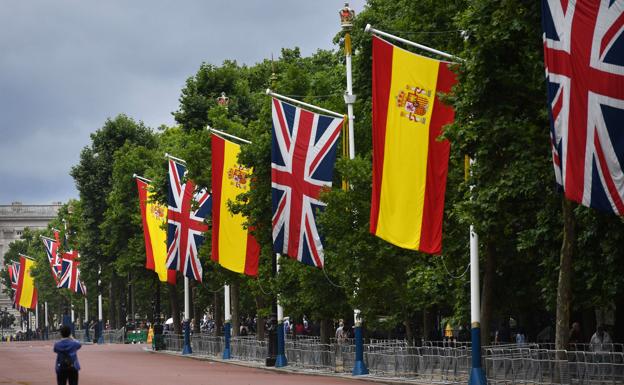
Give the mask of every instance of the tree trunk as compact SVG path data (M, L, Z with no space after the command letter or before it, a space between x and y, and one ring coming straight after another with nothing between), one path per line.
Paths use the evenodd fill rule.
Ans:
M563 238L560 256L560 265L557 295L556 328L555 348L559 350L563 350L567 349L569 338L570 310L572 291L572 261L574 254L575 236L575 218L573 210L573 203L564 197L562 202L562 206L564 225Z
M327 319L324 319L320 321L320 338L321 344L327 344L327 346L330 342L330 338L334 336L333 334L332 325L333 325L332 321Z
M199 286L197 282L193 280L193 287L191 291L191 309L193 316L194 321L193 328L193 333L200 333L200 326L203 314L199 307L198 294Z
M403 321L403 325L405 326L405 337L408 343L408 345L413 346L414 344L414 339L413 330L410 319L407 319Z
M115 323L116 304L115 297L116 293L114 289L113 277L112 279L111 277L111 282L109 284L109 299L108 314L108 318L109 319L105 320L105 326L107 321L111 327L114 327Z
M259 340L264 340L265 338L265 329L266 317L258 315L256 321L256 339ZM257 295L255 300L257 312L258 314L260 309L264 308L264 301L262 297Z
M490 344L490 340L493 303L493 283L495 276L496 258L496 247L491 241L487 241L485 249L485 262L481 298L480 320L481 338L481 345L485 346Z
M173 321L173 326L175 334L182 334L180 315L179 305L178 300L177 285L167 285L169 294L169 300L171 308L171 312Z
M428 308L423 310L423 340L427 341L428 340L435 340L433 333L435 321L434 317L435 313L432 308Z
M237 337L240 333L240 325L239 306L239 302L240 284L237 280L232 283L230 287L231 311L231 315L232 335Z
M219 290L213 293L214 313L215 331L215 335L218 336L222 335L223 321L223 314L221 306L222 291Z

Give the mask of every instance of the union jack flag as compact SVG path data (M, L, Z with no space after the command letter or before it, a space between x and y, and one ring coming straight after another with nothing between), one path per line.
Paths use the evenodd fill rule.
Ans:
M59 285L59 276L61 273L62 267L61 260L62 260L59 252L60 242L59 237L59 233L56 229L54 232L54 239L46 237L41 237L44 245L47 257L48 258L52 274L56 284Z
M322 268L324 264L324 254L322 240L316 225L316 216L318 212L324 210L325 204L318 199L323 189L331 188L338 136L343 125L343 119L317 114L294 106L274 98L272 102L272 118L273 122L271 155L272 159L272 205L273 209L272 230L274 250L287 255L305 264Z
M12 289L16 290L18 286L19 275L20 267L20 263L18 262L13 262L12 264L8 266L8 271L10 279Z
M621 126L624 121L624 0L542 0L543 41L548 93L548 102L551 121L551 142L556 181L563 189L567 198L587 206L624 216L624 131Z
M61 260L61 270L59 279L58 288L66 288L72 291L83 295L87 295L86 287L80 278L80 272L79 267L80 263L78 259L79 255L77 251L71 249L71 251L64 253Z
M183 184L182 180L186 172L186 166L169 159L168 218L167 241L167 268L181 272L186 276L200 282L202 281L202 267L198 255L198 251L204 240L204 233L209 229L204 220L211 213L212 201L210 193L205 189L196 192L196 187L190 179ZM196 209L193 208L193 200L197 203Z

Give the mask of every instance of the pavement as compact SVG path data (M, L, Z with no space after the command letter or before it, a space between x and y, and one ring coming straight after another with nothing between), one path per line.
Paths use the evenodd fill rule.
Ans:
M177 354L152 353L144 345L98 344L83 346L78 353L82 369L79 375L79 383L83 385L109 384L114 385L161 385L181 384L204 385L253 385L285 385L289 384L304 385L308 384L331 385L369 385L373 383L394 383L394 381L374 378L350 378L337 375L319 375L315 373L301 373L288 369L280 369L249 366L240 361L225 362L207 358L193 359ZM22 342L0 343L0 384L10 384L31 385L55 383L53 341L28 341Z

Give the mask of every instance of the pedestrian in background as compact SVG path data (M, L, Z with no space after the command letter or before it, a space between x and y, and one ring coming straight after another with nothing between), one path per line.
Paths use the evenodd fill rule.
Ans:
M604 352L609 351L610 346L608 345L612 343L612 341L610 336L607 332L602 325L598 325L596 332L592 336L590 342L592 350L596 352Z
M78 371L80 370L80 366L77 354L77 350L81 349L81 344L70 336L71 331L69 325L62 325L60 328L60 332L62 339L54 344L54 352L57 353L56 362L57 385L65 385L69 382L69 385L78 385Z
M579 322L574 322L570 331L569 336L569 343L579 344L580 343L585 343L584 338L582 332L581 326Z

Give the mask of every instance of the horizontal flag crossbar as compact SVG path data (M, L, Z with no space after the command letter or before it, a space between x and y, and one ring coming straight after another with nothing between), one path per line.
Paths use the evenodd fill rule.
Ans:
M29 256L27 256L21 253L18 253L18 255L27 259L34 261L34 258L33 258Z
M369 24L367 24L364 31L398 41L406 44L426 51L432 53L454 60L464 61L464 59L443 51L438 50L424 45L399 37L386 32L381 31L374 28Z
M339 118L344 118L346 115L320 107L307 103L285 96L273 92L269 89L267 89L266 94L274 97L280 99L301 105L302 106L310 108L327 114Z
M251 144L252 142L248 140L235 136L219 130L217 130L209 126L207 126L207 129L211 132L213 132L227 137L247 144Z
M153 181L149 179L138 175L135 172L133 175L133 178L135 178L147 183L151 183Z
M177 161L181 163L186 163L186 161L184 160L173 156L168 153L165 153L165 157L168 158L173 159L171 160Z

